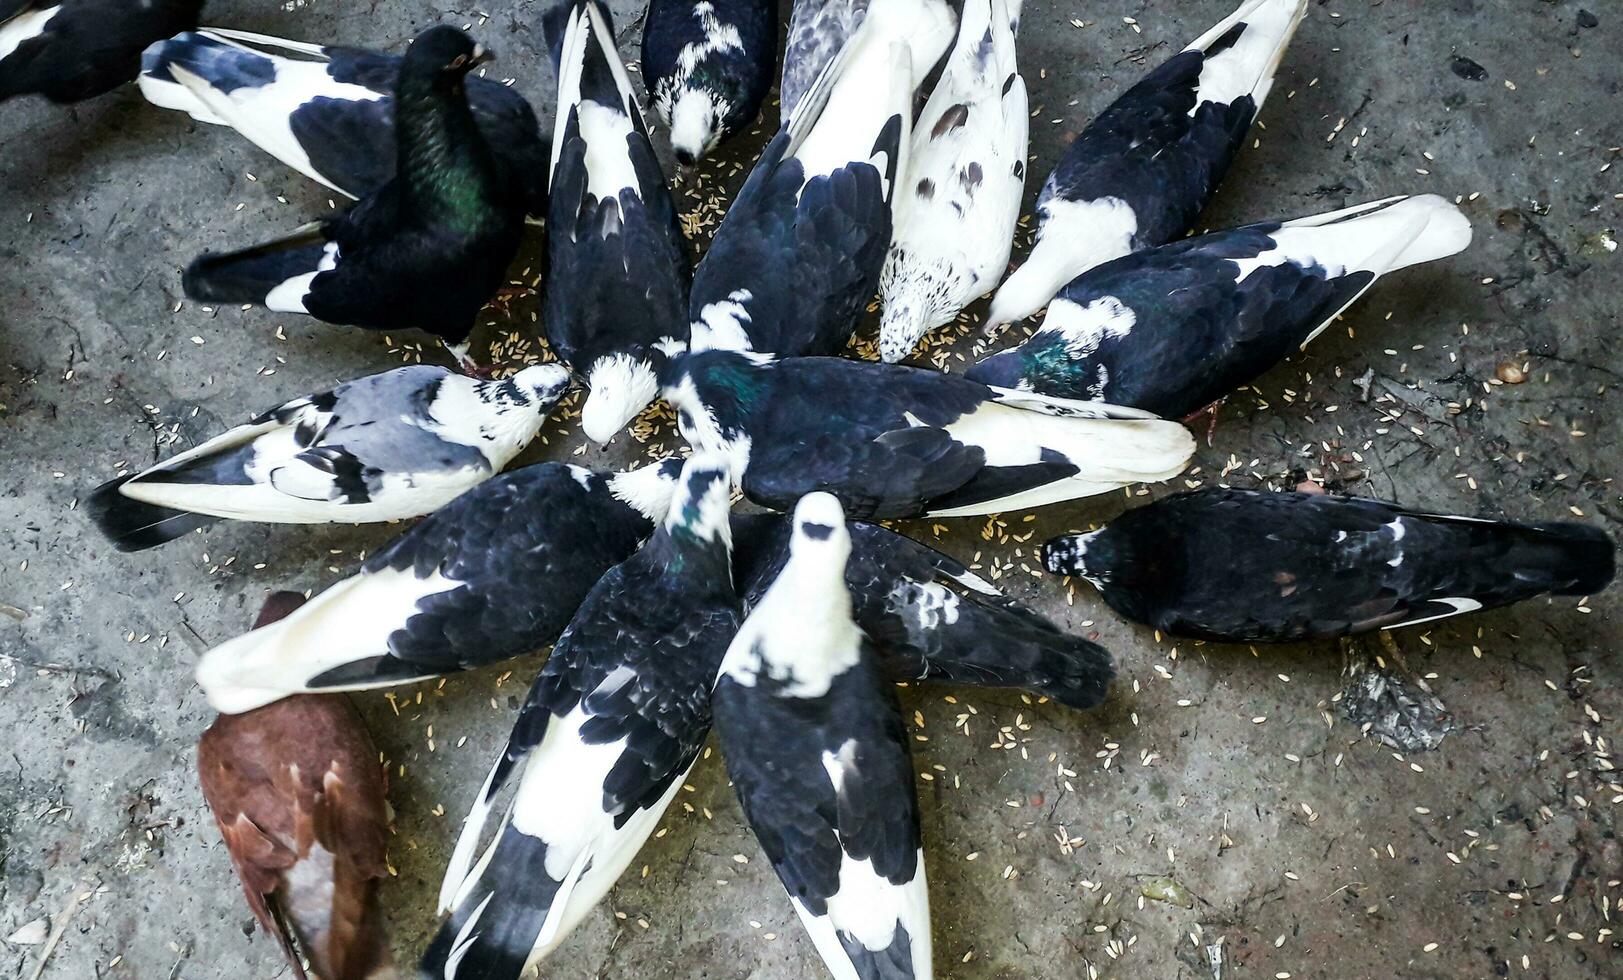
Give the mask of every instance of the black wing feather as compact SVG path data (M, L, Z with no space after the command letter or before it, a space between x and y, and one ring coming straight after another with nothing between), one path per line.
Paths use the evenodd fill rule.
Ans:
M748 290L748 331L753 349L782 357L833 354L842 349L876 288L890 236L890 212L881 175L872 165L859 162L806 182L800 161L783 158L790 138L785 129L768 146L717 231L711 248L695 272L689 316L696 317L706 305L724 300L738 290Z
M1055 196L1068 200L1114 197L1129 203L1139 221L1132 245L1145 249L1178 239L1189 229L1215 191L1242 145L1258 108L1249 94L1228 105L1206 103L1196 110L1196 95L1206 55L1198 50L1179 53L1148 74L1099 115L1069 147L1044 188L1039 205Z
M420 601L416 612L389 639L391 657L416 670L435 674L477 667L536 651L555 641L605 571L627 558L651 529L651 524L601 488L587 492L563 464L543 463L494 478L457 498L368 559L362 573L396 570L424 578L436 573L465 585Z

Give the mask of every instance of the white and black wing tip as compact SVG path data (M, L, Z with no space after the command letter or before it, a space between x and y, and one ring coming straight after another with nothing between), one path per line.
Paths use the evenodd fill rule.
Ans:
M1196 104L1230 105L1244 98L1250 97L1255 110L1260 110L1272 88L1274 77L1308 9L1308 0L1247 0L1240 8L1193 42L1184 50L1203 52L1205 56L1198 82Z
M1154 413L1130 407L1101 402L1065 398L992 385L988 385L994 402L1022 410L1060 418L1108 419L1123 420L1155 420L1161 418Z

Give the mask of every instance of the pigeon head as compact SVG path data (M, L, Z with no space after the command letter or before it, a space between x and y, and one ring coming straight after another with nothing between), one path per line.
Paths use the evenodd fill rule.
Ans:
M684 88L677 96L670 110L670 137L673 151L681 166L691 167L715 148L724 135L728 109L726 102L708 88Z
M965 374L969 379L996 388L1017 389L1024 377L1024 366L1021 349L1013 349L999 352L971 365Z
M730 543L730 517L733 476L730 461L723 454L701 452L690 458L683 467L664 525L671 537Z
M673 363L664 384L663 394L677 412L679 430L691 445L702 450L724 450L729 453L734 472L742 474L749 464L750 441L744 426L750 407L762 398L769 381L764 370L747 356L724 350L712 350L683 356Z
M551 363L526 367L508 379L508 384L514 388L520 397L528 398L531 404L544 410L556 403L568 389L570 382L570 372L560 364Z
M421 76L436 77L451 84L459 84L464 76L476 66L492 59L492 55L481 45L456 28L448 26L435 26L419 34L406 53L401 72Z
M582 427L587 437L599 443L606 443L627 425L659 392L659 379L655 366L649 359L624 352L617 352L597 359L588 370L586 377L589 393L582 408Z
M429 226L441 225L464 235L485 235L504 229L511 218L508 186L498 174L492 152L468 105L464 83L467 73L490 56L461 30L441 25L421 33L406 52L395 87L397 175L417 210L433 216ZM466 360L467 328L470 324L450 324L442 335L459 360Z
M908 356L930 327L926 309L922 304L898 298L886 300L882 315L879 336L879 349L882 360L887 363L898 363Z
M528 367L506 380L482 380L447 371L429 393L424 429L446 441L478 448L496 470L504 466L537 436L552 407L567 389L569 374L561 364L548 364Z
M1074 390L1085 381L1084 373L1075 363L1064 337L1056 331L1039 330L1030 340L1016 348L1000 352L973 364L966 374L970 379L994 387L1030 391L1034 386L1045 392L1056 393L1064 392L1076 398L1096 398L1097 392L1078 393Z
M252 628L257 629L278 621L290 615L306 602L303 593L287 590L281 590L269 594Z
M837 498L827 492L815 492L802 497L796 505L791 543L791 559L798 564L809 563L826 567L843 578L845 564L851 550L851 542L843 509Z

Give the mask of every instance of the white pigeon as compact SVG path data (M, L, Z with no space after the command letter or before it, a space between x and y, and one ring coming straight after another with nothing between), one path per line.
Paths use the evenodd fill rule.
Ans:
M956 44L914 130L908 171L894 200L894 233L880 282L883 305L878 347L885 362L897 362L907 356L925 333L954 320L964 307L994 289L1007 267L1024 189L1029 122L1027 90L1017 68L1016 47L1020 0L966 0Z

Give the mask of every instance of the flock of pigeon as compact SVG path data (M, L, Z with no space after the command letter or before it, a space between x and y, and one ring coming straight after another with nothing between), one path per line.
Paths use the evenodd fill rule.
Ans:
M84 99L136 78L148 101L236 131L289 166L357 201L350 209L262 245L197 258L183 274L186 294L204 302L249 303L355 327L435 333L466 371L406 366L284 403L186 452L97 488L89 513L120 550L152 548L219 519L303 524L423 519L314 599L274 594L255 629L206 653L196 678L221 716L199 744L200 778L255 913L303 977L366 978L390 969L373 892L385 870L386 806L376 753L345 700L322 696L437 677L553 647L465 822L439 897L444 918L420 965L430 978L515 978L561 944L629 866L693 766L713 723L741 806L831 974L843 980L931 976L931 930L908 737L890 685L900 678L1021 687L1077 709L1100 703L1113 676L1110 654L1005 598L959 562L869 521L1027 509L1177 476L1195 447L1181 423L1305 345L1385 274L1461 252L1473 232L1458 208L1438 196L1390 198L1313 216L1185 237L1246 139L1308 2L1251 0L1125 92L1070 145L1040 192L1035 249L1005 280L1026 177L1029 102L1015 59L1020 0L800 0L793 2L780 78L782 128L765 148L695 269L606 9L596 0L549 0L541 20L558 87L551 133L516 91L471 73L488 54L459 29L429 28L401 56L196 27L202 0L0 0L0 95ZM1613 543L1593 526L1518 524L1415 512L1373 500L1213 488L1161 498L1093 532L1049 541L1046 569L1087 578L1117 613L1173 635L1237 642L1285 642L1405 626L1546 594L1593 594L1613 577ZM754 122L771 88L779 42L776 0L651 0L640 55L646 91L680 162L692 165ZM605 442L663 393L695 453L614 474L548 461L504 473L575 378L586 387L584 433ZM529 221L546 226L545 335L562 364L527 367L503 379L469 354L474 319L503 283ZM954 375L900 365L925 335L989 293L991 325L1048 312L1031 339ZM880 364L839 356L875 294L881 299ZM734 490L774 513L734 512Z

